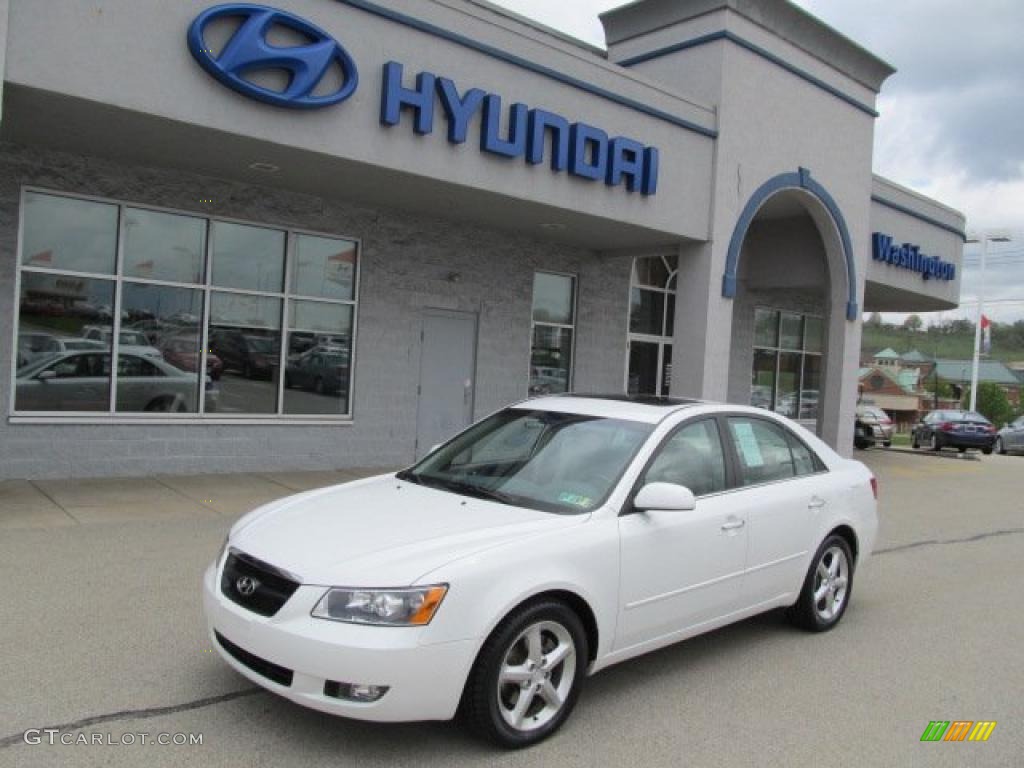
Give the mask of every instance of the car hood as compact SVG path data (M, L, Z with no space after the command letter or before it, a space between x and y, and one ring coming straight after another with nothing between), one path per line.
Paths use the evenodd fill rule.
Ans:
M331 586L399 587L415 583L419 577L450 562L518 539L562 530L583 523L590 515L564 516L463 496L398 480L393 474L321 489L273 502L243 517L231 530L231 546L299 576L304 584Z

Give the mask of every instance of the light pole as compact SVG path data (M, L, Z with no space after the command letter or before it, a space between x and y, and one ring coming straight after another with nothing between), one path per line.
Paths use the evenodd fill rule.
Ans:
M981 270L979 280L975 335L973 355L969 410L976 411L980 355L981 329L984 306L985 278L987 255L989 242L1010 242L1010 237L1005 234L987 231L983 231L974 235L969 235L965 242L970 243L981 243L981 257L980 262Z

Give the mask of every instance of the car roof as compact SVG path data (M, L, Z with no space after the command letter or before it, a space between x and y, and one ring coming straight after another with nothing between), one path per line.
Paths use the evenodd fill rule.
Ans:
M642 395L569 393L569 394L543 396L527 400L512 407L521 408L528 407L533 409L630 420L648 423L658 423L671 413L704 404L711 404L699 400Z

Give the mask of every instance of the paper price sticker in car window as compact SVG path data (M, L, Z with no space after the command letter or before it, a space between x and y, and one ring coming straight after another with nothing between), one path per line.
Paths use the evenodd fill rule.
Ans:
M592 498L576 494L562 492L564 493L559 494L558 499L560 502L583 508L589 508L592 504Z
M732 422L732 428L745 465L750 468L760 467L764 466L764 460L751 424L744 422Z

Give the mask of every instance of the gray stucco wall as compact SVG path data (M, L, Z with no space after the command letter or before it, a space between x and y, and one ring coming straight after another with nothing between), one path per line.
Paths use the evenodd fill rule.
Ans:
M527 395L533 271L543 269L577 274L579 290L575 380L577 390L622 391L630 265L628 257L601 258L588 251L452 222L354 205L172 171L125 167L107 161L0 143L0 400L5 418L0 422L0 478L93 476L398 465L412 461L416 425L421 309L433 306L479 313L476 417ZM360 238L363 244L353 423L345 426L231 425L11 425L7 420L10 396L18 206L22 184L285 226L294 226ZM459 283L448 281L451 272L461 273Z

